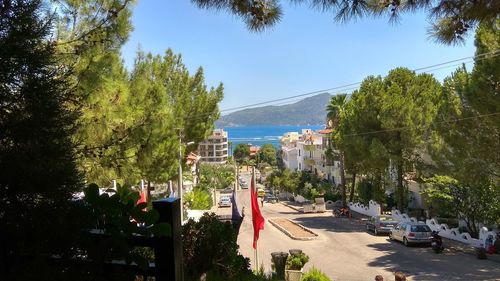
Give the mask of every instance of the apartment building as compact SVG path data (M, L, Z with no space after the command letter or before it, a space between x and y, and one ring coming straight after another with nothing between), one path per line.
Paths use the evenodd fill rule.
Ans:
M339 176L338 165L332 160L327 158L325 153L330 144L330 137L331 129L327 129L318 131L314 131L310 129L303 129L300 134L297 132L293 132L285 133L281 140L282 159L285 167L290 170L299 171L308 170L324 179L334 183L338 183Z
M214 129L212 135L198 145L198 153L201 158L200 161L202 162L209 163L224 164L227 162L228 154L228 133L221 129Z

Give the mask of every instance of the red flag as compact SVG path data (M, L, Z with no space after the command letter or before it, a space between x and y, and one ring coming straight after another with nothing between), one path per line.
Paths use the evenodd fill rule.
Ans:
M253 248L256 249L257 245L257 241L259 238L259 234L260 230L264 229L264 219L260 211L259 205L257 199L255 186L254 181L254 175L252 175L251 188L250 192L251 194L252 217L254 232Z

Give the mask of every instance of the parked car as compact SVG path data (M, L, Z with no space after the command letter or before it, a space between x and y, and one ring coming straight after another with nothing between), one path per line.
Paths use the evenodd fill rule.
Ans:
M270 203L276 203L278 202L278 198L274 195L270 193L265 193L264 197L264 201Z
M393 227L399 223L390 216L384 215L380 215L378 216L374 216L370 218L370 220L366 223L366 227L367 231L373 231L375 235L384 234L390 234Z
M245 182L240 182L240 187L243 189L248 189L248 184Z
M394 227L391 231L390 236L389 235L390 240L397 240L403 242L403 244L407 246L414 243L425 244L430 244L432 236L432 232L430 228L425 223L419 222L401 222Z
M231 205L231 197L229 196L221 196L221 197L219 201L219 207L230 207Z

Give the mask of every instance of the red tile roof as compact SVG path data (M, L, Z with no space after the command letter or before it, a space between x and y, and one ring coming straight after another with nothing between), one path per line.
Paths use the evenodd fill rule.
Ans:
M333 132L333 129L329 128L327 128L325 129L317 131L321 134L329 134Z

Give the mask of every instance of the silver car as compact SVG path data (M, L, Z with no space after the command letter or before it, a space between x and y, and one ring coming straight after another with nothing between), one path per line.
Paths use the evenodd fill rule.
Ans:
M401 222L392 229L389 238L392 240L397 240L403 242L403 244L407 246L411 244L430 244L432 235L431 229L425 223L419 222Z
M378 215L380 216L375 216L370 218L370 220L366 223L366 227L367 231L373 231L375 235L384 234L390 234L393 227L399 223L390 216L384 215Z

